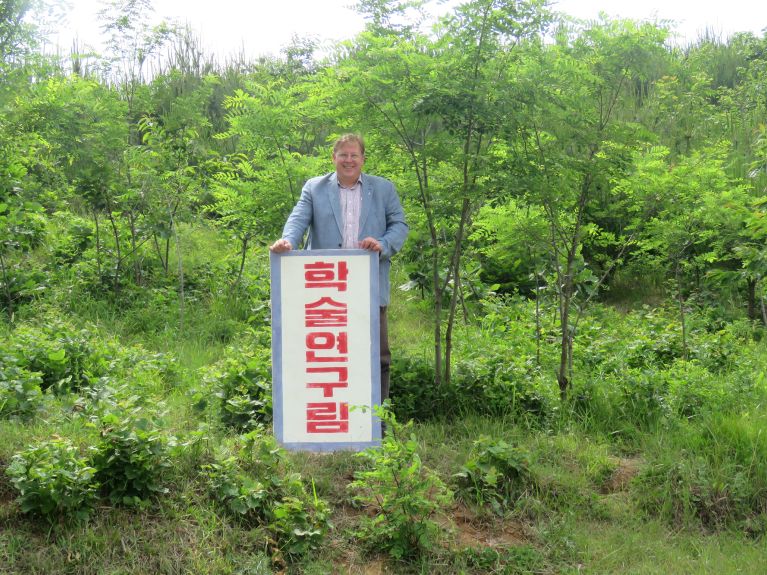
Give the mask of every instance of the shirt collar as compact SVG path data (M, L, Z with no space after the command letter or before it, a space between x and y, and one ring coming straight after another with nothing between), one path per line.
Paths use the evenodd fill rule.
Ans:
M362 181L362 177L360 176L356 182L351 186L343 186L339 179L337 179L337 183L339 187L339 188L348 189L354 189L358 187L361 187Z

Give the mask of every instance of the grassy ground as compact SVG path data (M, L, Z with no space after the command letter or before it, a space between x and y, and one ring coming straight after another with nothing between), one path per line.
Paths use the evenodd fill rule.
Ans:
M216 326L187 332L183 337L156 324L156 330L142 339L131 316L107 319L103 309L93 305L90 318L127 343L143 342L147 349L174 357L179 372L172 384L160 378L138 387L148 405L162 405L162 431L194 446L174 451L162 479L167 490L139 508L118 507L102 500L87 520L78 523L59 518L50 521L22 513L9 477L0 473L0 574L49 574L245 574L408 573L677 574L761 574L767 564L767 542L761 529L749 530L743 521L719 525L671 520L641 505L643 484L636 479L658 460L657 452L674 445L675 427L637 424L629 434L612 435L609 427L558 413L535 426L515 417L469 416L418 423L411 428L421 462L451 488L456 486L455 474L472 458L475 440L483 436L504 440L528 455L530 480L501 514L458 497L439 514L439 530L429 551L406 562L364 548L353 533L358 530L367 510L354 505L348 486L367 464L351 453L326 454L292 453L285 456L290 467L300 474L307 491L328 502L332 528L320 549L290 563L275 553L271 535L264 527L234 517L211 497L201 469L222 448L231 449L237 434L218 425L212 392L204 387L200 369L217 361L247 330L247 320L230 323L225 311L217 309ZM5 469L13 456L28 445L56 436L68 438L85 451L99 436L92 419L82 415L83 406L70 398L48 398L41 413L30 421L0 420L0 468ZM430 357L431 341L428 312L424 304L399 297L390 311L394 351ZM204 313L190 308L185 319L191 327L205 324ZM211 405L202 411L192 405L202 389ZM764 420L756 416L754 429Z
M529 448L534 459L533 468L544 483L539 492L522 497L505 517L459 502L449 508L439 550L409 565L362 551L348 534L357 524L360 511L350 506L347 487L360 464L351 453L322 455L291 454L293 467L313 483L319 495L331 504L333 529L323 549L313 557L287 567L271 562L265 532L239 524L209 499L190 461L180 461L169 477L170 491L145 510L129 510L103 505L83 524L50 523L21 514L8 481L0 478L0 574L209 573L484 573L717 573L763 573L767 552L765 542L736 531L707 532L696 528L675 529L640 512L632 498L633 478L643 464L640 454L629 459L613 453L610 447L573 432L544 433L522 430L507 422L484 418L470 418L459 423L432 423L414 428L424 462L450 484L452 474L467 460L473 440L482 434L505 437ZM5 422L0 431L5 439L0 460L5 463L16 447L45 432L44 427L29 427L22 433ZM483 552L484 564L475 560Z

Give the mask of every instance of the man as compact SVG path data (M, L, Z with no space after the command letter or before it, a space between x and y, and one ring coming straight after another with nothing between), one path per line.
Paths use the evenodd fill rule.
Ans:
M402 248L409 229L394 184L387 179L362 173L365 157L365 147L362 138L355 134L345 134L335 142L332 155L335 172L308 180L297 203L284 226L282 237L269 248L273 253L282 253L300 246L305 233L309 231L309 249L364 249L379 253L380 358L381 364L381 402L389 397L389 376L391 357L388 340L387 307L390 300L389 259Z

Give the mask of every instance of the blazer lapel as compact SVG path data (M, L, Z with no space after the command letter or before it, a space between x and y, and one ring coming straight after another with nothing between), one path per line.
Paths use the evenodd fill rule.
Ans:
M359 232L361 236L366 222L373 205L373 189L372 185L364 175L360 176L362 181L361 188L361 209L359 227Z

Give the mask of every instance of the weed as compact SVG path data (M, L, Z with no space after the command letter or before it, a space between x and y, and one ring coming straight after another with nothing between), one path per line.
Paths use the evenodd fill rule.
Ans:
M518 546L520 547L502 548L498 549L489 547L480 548L470 547L463 548L456 552L456 558L474 571L480 573L507 574L544 572L545 560L541 553L531 546Z
M42 394L41 390L42 378L39 373L30 371L19 365L16 356L0 356L0 418L18 417L23 418L29 418L37 412L42 402Z
M168 444L174 442L173 438L168 439L149 418L141 416L141 407L131 411L106 413L101 420L101 440L92 457L92 463L96 470L96 478L112 503L133 506L146 506L153 495L168 492L162 485L163 474L170 465L168 453Z
M458 487L458 493L463 499L479 505L489 504L496 513L501 514L513 505L520 496L535 484L530 468L529 453L521 448L513 446L502 440L496 440L483 436L474 443L473 455L454 477Z
M376 412L386 425L387 433L380 446L361 451L358 456L366 461L368 468L356 472L354 481L348 486L354 495L354 501L365 507L371 515L364 518L360 527L353 534L370 549L386 552L395 559L413 560L436 549L445 530L432 516L452 501L452 494L439 477L423 465L417 452L418 444L412 432L412 423L400 425L392 413L379 408Z
M767 438L763 435L764 417L732 416L716 414L686 425L680 425L672 444L659 446L651 456L649 464L637 478L634 493L639 505L650 514L659 516L675 525L698 523L706 528L722 529L744 521L752 522L767 511Z
M272 550L274 561L291 560L304 556L321 545L330 527L328 505L313 491L311 495L307 493L299 474L292 472L274 438L261 435L255 431L241 437L236 455L218 459L210 464L203 466L211 495L233 515L250 525L263 526L270 534L274 543Z
M41 443L15 455L6 471L18 493L22 511L39 515L51 521L56 517L83 519L87 517L96 501L99 484L96 476L96 471L70 441L59 438L55 438Z

